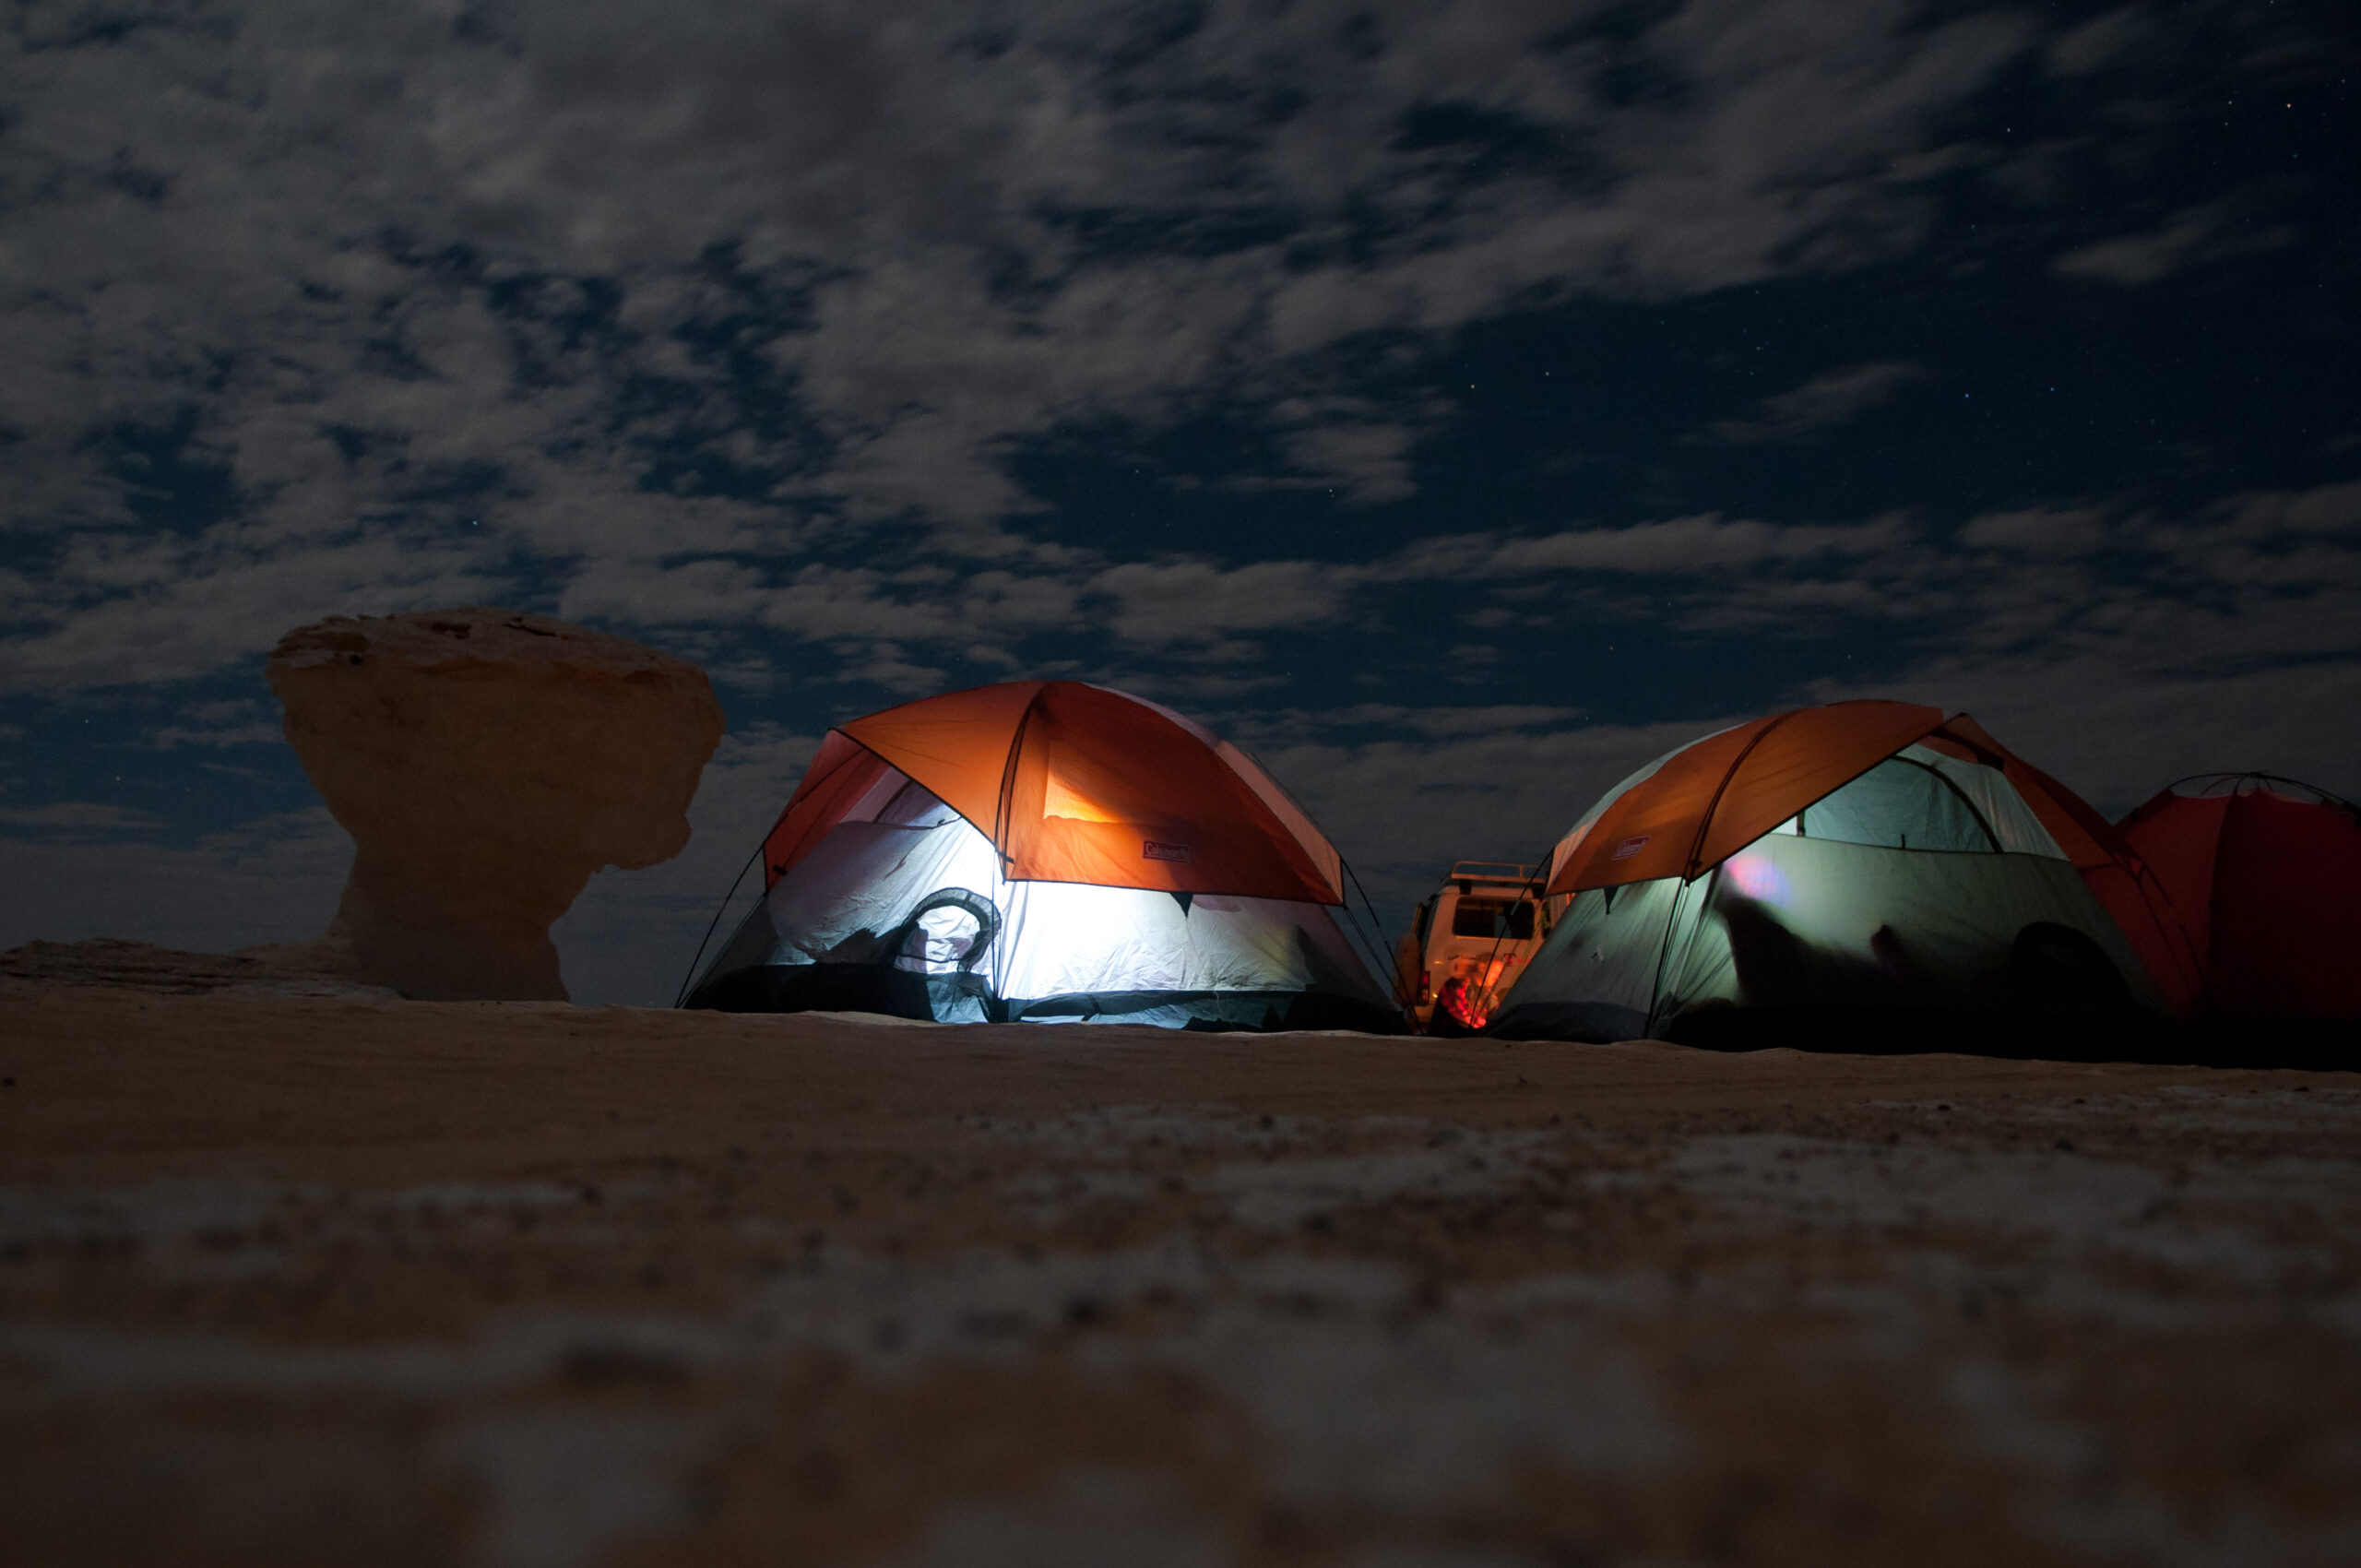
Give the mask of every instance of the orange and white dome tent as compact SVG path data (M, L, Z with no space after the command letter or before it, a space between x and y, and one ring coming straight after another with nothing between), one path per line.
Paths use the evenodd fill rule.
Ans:
M1701 738L1656 760L1603 797L1555 847L1546 893L1563 911L1489 1025L1504 1036L1611 1039L1654 1035L1705 1040L1766 1022L1827 1023L1905 1013L1917 1020L2185 1014L2196 992L2193 964L2161 887L2119 834L2066 787L2016 757L1967 716L1895 701L1856 701L1773 714ZM1904 1027L1893 1044L1919 1038Z
M1210 1028L1348 1028L1398 1030L1399 1014L1334 912L1345 903L1342 861L1324 835L1249 755L1175 712L1125 694L1073 681L1005 683L919 700L832 730L762 848L765 896L689 991L686 1005L741 1011L859 1010L947 1021L1085 1020Z

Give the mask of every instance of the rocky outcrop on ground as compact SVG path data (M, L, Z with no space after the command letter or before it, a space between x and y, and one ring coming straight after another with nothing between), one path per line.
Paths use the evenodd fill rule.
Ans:
M320 943L258 946L230 954L196 953L123 939L96 938L68 943L34 941L0 953L0 980L47 986L121 988L159 994L194 994L216 992L279 996L339 996L359 999L393 999L397 992L355 980L350 972L349 958L335 944Z
M598 871L653 866L679 853L691 834L685 812L723 730L723 715L701 670L633 642L535 614L471 607L378 618L333 617L286 635L269 659L267 675L285 709L285 733L334 816L356 840L355 862L326 943L348 956L352 977L423 999L564 999L557 954L547 932Z

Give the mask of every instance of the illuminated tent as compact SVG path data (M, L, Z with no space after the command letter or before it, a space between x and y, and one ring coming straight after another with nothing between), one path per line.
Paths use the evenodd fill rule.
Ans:
M945 1021L1101 1021L1201 1028L1348 1028L1398 1031L1400 1016L1341 926L1342 861L1325 837L1247 754L1176 713L1124 694L1074 682L1017 682L949 694L875 713L830 732L762 848L765 893L689 993L686 1005L738 1011L858 1010Z
M2349 802L2290 780L2252 773L2201 776L2171 786L2123 819L2120 830L2170 894L2202 968L2202 1014L2218 1019L2361 1019L2361 812Z
M1971 719L1913 705L1872 700L1792 710L1714 733L1659 758L1605 796L1555 848L1547 895L1566 901L1551 932L1490 1023L1502 1035L1603 1040L1653 1036L1704 1041L1761 1037L1763 1023L1858 1024L1904 1012L1918 1022L2031 1014L2110 1018L2170 1009L2194 993L2194 975L2154 882L2106 821L2063 787L2015 757Z

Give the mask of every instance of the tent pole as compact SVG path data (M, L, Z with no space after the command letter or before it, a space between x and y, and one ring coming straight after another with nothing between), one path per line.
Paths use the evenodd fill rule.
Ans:
M1657 1020L1657 1010L1661 1004L1665 971L1668 958L1670 943L1683 897L1692 883L1691 879L1683 878L1679 880L1673 893L1659 946L1659 956L1651 989L1650 1004L1644 1026L1650 1032L1647 1038L1653 1039ZM1713 871L1718 872L1718 862Z
M1377 936L1373 939L1360 932L1358 916L1353 912L1348 902L1345 905L1352 930L1362 936L1364 962L1370 962L1370 950L1374 949L1382 956L1375 967L1377 977L1386 982L1387 993L1392 995L1391 953L1382 947L1383 926L1359 878L1347 861L1339 852L1338 859L1339 866L1359 894Z
M1517 900L1521 902L1528 891L1536 896L1535 919L1537 927L1540 914L1540 885L1546 884L1548 861L1545 856L1539 871L1518 888ZM1486 972L1488 976L1497 973L1501 945L1508 937L1506 927L1496 932L1494 944L1486 962ZM1489 992L1491 981L1488 978L1485 988ZM1496 995L1495 1005L1499 999Z
M762 853L768 837L758 842L737 874L702 937L672 1004L677 1010L684 1001L694 981L706 947L746 875Z

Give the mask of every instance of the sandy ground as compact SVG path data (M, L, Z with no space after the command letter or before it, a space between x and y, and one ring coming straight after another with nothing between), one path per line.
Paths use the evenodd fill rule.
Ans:
M2341 1074L1384 1039L1346 1035L1192 1037L1133 1028L950 1028L275 992L233 974L192 995L133 973L104 988L0 982L0 1562L407 1564L1331 1564L1382 1568L1611 1563L2351 1563L2361 1551L2361 1077Z

